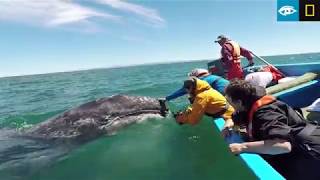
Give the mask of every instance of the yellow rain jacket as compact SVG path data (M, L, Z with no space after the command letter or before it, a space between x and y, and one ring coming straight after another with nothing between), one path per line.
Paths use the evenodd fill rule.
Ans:
M209 84L205 81L198 79L196 79L195 99L191 107L189 107L184 113L183 111L182 117L183 123L188 123L193 125L198 123L204 114L206 114L210 116L213 116L219 113L224 112L221 116L223 117L225 121L232 118L231 117L231 116L234 111L234 110L231 105L228 105L226 100L224 96L217 91L211 88Z

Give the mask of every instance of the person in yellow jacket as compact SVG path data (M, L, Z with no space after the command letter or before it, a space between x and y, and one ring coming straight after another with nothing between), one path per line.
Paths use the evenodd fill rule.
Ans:
M185 112L181 112L177 114L176 119L177 123L181 124L185 124L185 123L193 125L197 124L201 119L204 114L215 118L220 117L224 118L225 121L224 128L225 129L233 127L234 124L231 117L234 111L233 107L227 104L227 101L224 96L217 91L211 88L209 84L205 81L195 78L190 78L184 82L184 87L190 96L192 100L192 106L188 108Z

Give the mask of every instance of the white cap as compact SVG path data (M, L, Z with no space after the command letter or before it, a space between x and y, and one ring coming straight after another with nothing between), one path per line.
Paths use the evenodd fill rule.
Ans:
M206 74L210 74L209 73L207 69L195 68L197 69L193 69L189 74L188 72L188 76L200 77Z

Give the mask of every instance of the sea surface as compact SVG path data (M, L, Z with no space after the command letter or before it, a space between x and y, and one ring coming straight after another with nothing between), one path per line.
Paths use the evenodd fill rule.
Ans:
M50 163L41 163L41 160L26 162L28 166L21 169L0 168L0 179L7 180L23 179L30 180L135 180L152 180L173 179L178 180L221 179L256 179L240 159L229 152L227 146L213 124L212 119L206 117L202 119L201 123L195 126L178 126L172 117L162 119L151 119L128 127L119 131L115 135L102 137L81 146L62 157L50 160ZM142 96L163 97L181 87L183 80L187 78L187 73L194 68L206 68L208 60L179 63L146 65L116 68L98 69L82 71L0 78L0 148L2 148L1 136L5 136L1 131L5 129L13 129L17 131L28 128L33 125L86 102L116 94L138 95ZM287 55L263 57L271 63L280 64L310 62L320 62L320 53L309 54ZM187 103L187 98L183 97L169 103L170 109L176 111L185 107ZM40 156L50 156L49 152ZM256 64L259 64L259 60L255 59Z

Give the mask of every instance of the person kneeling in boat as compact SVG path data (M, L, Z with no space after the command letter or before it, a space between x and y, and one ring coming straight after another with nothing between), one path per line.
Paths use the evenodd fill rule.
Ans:
M245 153L243 152L261 154L273 167L287 179L304 179L313 180L320 179L319 166L320 168L320 127L305 120L302 116L297 113L287 104L276 99L272 96L266 95L265 88L255 86L244 80L230 81L226 89L226 97L229 103L234 107L237 112L241 112L246 116L239 117L239 113L234 115L235 125L245 125L247 128L247 133L251 142L235 143L229 145L231 152L235 154Z
M194 125L198 123L201 119L204 114L216 118L223 117L225 121L224 128L226 130L233 127L234 124L231 118L231 116L234 110L227 102L224 96L217 91L211 88L209 84L205 81L193 77L183 82L185 86L183 86L193 100L192 105L186 111L178 113L176 116L177 123L182 124L188 123Z
M271 66L265 66L265 67L257 69L251 73L250 72L247 76L246 74L245 80L251 83L251 84L263 87L265 87L277 84L280 79L284 78L283 74L278 70Z
M229 81L219 76L213 75L212 75L205 69L197 68L195 69L194 69L189 73L188 74L189 77L196 77L209 83L211 87L219 92L219 93L224 94L224 90L225 88L229 83ZM164 98L168 101L175 99L186 94L188 94L187 93L186 89L182 87L183 88L181 88L170 95Z

